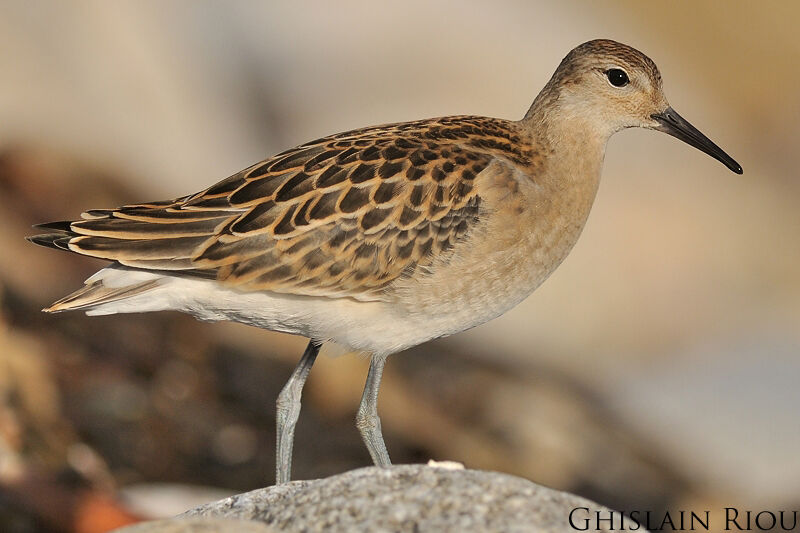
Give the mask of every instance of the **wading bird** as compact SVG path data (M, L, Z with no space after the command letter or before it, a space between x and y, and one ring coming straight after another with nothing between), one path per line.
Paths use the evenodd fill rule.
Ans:
M671 108L663 94L661 77L653 60L629 46L609 40L594 40L577 47L566 56L521 121L471 116L456 116L369 127L320 138L266 159L198 193L171 200L86 211L80 219L39 225L46 232L29 238L35 243L113 262L89 278L83 288L51 305L46 311L84 310L88 315L177 310L207 321L230 320L310 338L309 344L277 401L277 483L290 480L292 445L303 385L322 344L329 341L371 354L371 361L356 423L376 466L390 465L377 411L379 385L386 356L432 339L454 334L497 317L521 302L549 276L573 247L586 221L598 187L606 144L612 133L638 126L668 133L709 154L738 174L742 167Z

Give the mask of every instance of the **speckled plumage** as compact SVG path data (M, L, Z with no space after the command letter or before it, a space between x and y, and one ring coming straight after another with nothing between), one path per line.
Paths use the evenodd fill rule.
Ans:
M52 236L56 245L78 253L111 260L130 267L178 272L209 277L238 290L265 291L313 296L350 297L363 300L390 299L387 288L401 276L410 276L461 241L479 218L480 199L475 188L475 179L495 158L528 166L532 159L513 122L477 117L451 117L367 128L322 138L275 156L234 175L197 194L167 202L131 205L111 210L93 210L84 214L85 220L48 226L66 233Z

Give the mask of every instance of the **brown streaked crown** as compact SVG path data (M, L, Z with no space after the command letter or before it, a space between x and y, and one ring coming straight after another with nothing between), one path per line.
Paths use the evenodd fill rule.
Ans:
M661 75L655 63L647 56L633 47L609 39L596 39L584 43L571 50L558 67L554 76L558 76L563 79L569 78L571 73L575 70L583 68L589 68L599 60L614 63L622 62L626 66L632 69L639 69L647 73L652 80L661 81Z
M636 99L656 105L650 112L662 111L666 105L662 90L662 80L658 69L653 61L643 53L627 45L607 39L598 39L583 43L572 50L565 56L552 76L536 98L525 116L524 120L542 121L546 115L551 114L559 107L559 101L564 91L581 90L580 99L587 104L593 102L597 111L606 112L610 107L623 114L627 108L635 107L637 102L629 96L624 97L608 92L604 84L592 86L592 81L597 81L600 76L591 77L604 69L621 68L630 76L631 84L639 88L642 92ZM642 111L641 119L645 118L650 113ZM645 125L632 123L627 125Z

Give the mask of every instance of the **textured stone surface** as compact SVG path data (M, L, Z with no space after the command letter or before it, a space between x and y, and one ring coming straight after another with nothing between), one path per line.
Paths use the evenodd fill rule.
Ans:
M445 531L561 532L574 531L569 525L568 518L571 509L581 507L608 512L609 510L582 498L537 485L525 479L498 473L418 465L405 465L382 469L370 467L319 480L297 481L280 486L261 489L238 495L188 511L183 517L223 517L259 521L282 531Z
M142 523L115 530L115 533L276 533L276 529L257 522L251 521L232 519L202 518L175 518Z

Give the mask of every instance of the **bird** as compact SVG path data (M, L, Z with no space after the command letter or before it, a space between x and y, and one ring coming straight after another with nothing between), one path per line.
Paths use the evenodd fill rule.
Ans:
M79 219L36 225L43 233L28 237L33 243L112 262L87 279L82 288L50 305L44 312L82 310L88 315L178 310L204 321L233 321L308 338L308 345L277 399L276 484L289 482L295 426L299 416L303 386L322 345L329 342L370 356L370 364L355 422L375 466L391 466L376 405L386 357L433 339L453 335L502 315L531 294L563 261L576 242L586 222L598 189L607 141L617 131L636 126L667 133L708 154L739 175L741 166L673 109L665 97L660 73L653 60L633 47L605 38L582 43L566 55L521 120L460 115L367 127L319 138L265 159L197 193L172 199L84 211Z

